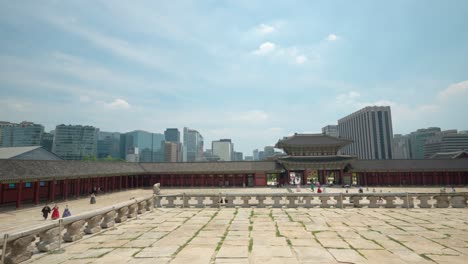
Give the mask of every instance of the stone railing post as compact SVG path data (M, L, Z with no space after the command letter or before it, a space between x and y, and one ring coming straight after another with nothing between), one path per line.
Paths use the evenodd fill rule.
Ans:
M226 207L230 208L234 208L235 206L234 201L236 198L236 196L227 196L225 197L226 201Z
M60 229L59 227L55 227L48 230L39 233L39 236L40 240L36 245L39 251L44 252L45 252L58 248L59 242L59 235Z
M369 203L368 207L371 208L379 208L380 206L380 204L377 204L377 200L380 199L376 196L367 196L368 201L369 199Z
M87 220L87 225L84 231L87 234L93 234L98 232L101 231L100 221L102 220L103 216L101 215L97 215L88 219Z
M395 206L394 202L396 199L396 197L394 196L384 196L386 197L382 197L384 198L386 202L385 204L385 208L396 208L396 204Z
M336 203L335 208L343 208L343 198L342 194L332 197L336 200Z
M118 223L119 223L123 222L127 220L128 210L128 206L125 206L117 210L117 217L115 218L115 222Z
M67 242L73 242L78 240L82 238L84 233L81 230L86 221L84 220L79 220L65 226L66 230L66 232L63 237L64 241Z
M416 197L419 201L419 208L430 208L433 206L428 203L428 202L431 198L431 196L427 195L420 195ZM405 204L405 201L403 206L405 208L406 208ZM406 200L406 196L404 199L404 201Z
M213 208L219 207L219 196L217 195L212 195L214 196L210 196L209 198L212 202L210 206Z
M297 197L295 196L289 195L291 196L286 196L286 198L288 202L287 207L290 208L296 208L297 206L296 201Z
M136 217L137 213L137 209L138 205L136 204L132 204L128 206L129 210L128 211L128 218L132 218Z
M328 196L320 196L319 198L321 202L321 203L320 207L323 208L330 208L330 204L328 204L328 200L331 198Z
M156 195L152 195L154 196L154 200L153 205L154 203L154 208L161 208L161 197Z
M467 200L465 196L461 195L453 195L450 200L452 208L465 208Z
M137 213L140 214L141 214L146 211L145 205L146 207L146 201L142 201L138 203L138 208Z
M243 201L243 202L241 206L244 208L248 208L250 207L249 202L249 200L252 198L249 196L244 196L241 198Z
M438 195L434 196L434 198L436 201L435 207L438 208L448 208L449 206L449 199L448 195Z
M403 203L402 207L405 208L414 208L414 196L412 196L408 194L407 194L403 197L400 198L403 199Z
M351 196L350 199L351 200L353 201L353 206L356 208L360 208L363 206L360 203L360 202L362 199L362 197L360 196Z
M166 205L167 208L174 208L175 206L175 200L178 198L175 196L167 196L165 197L168 202Z
M30 259L33 254L34 253L30 250L28 248L35 239L35 236L31 235L29 235L14 240L7 243L7 249L2 253L6 255L5 256L4 259L6 264L10 264L23 262L24 261Z
M100 228L109 228L114 226L115 224L115 220L114 220L116 213L114 210L108 212L103 215L103 219L100 226L102 227Z
M147 199L145 205L145 206L146 211L152 211L154 207L153 205L154 201L153 199Z
M266 198L266 197L262 195L258 195L257 194L256 199L258 202L258 203L257 207L260 208L265 208L265 206L264 202Z
M273 203L272 207L275 208L281 208L282 206L280 202L282 198L281 196L272 196Z
M182 201L182 207L185 208L189 208L190 206L189 202L191 198L190 196L184 193L183 192Z
M303 197L304 201L304 205L303 203L304 208L311 208L313 207L312 202L312 201L314 197L312 196L305 196Z
M201 196L199 196L195 198L197 202L195 206L197 208L202 208L204 207L204 203L205 197Z

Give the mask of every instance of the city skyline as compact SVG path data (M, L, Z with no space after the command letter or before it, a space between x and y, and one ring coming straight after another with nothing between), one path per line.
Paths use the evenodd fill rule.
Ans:
M158 2L134 3L98 1L57 2L43 1L39 3L4 2L0 11L0 31L3 37L0 46L0 120L18 123L25 120L41 124L49 131L59 124L90 125L105 131L125 132L140 130L161 133L168 127L189 127L200 131L206 143L229 137L235 144L235 150L251 155L252 150L274 145L279 138L296 133L320 133L322 126L335 124L338 119L366 106L379 105L392 107L393 134L407 134L418 129L436 126L445 129L468 130L468 115L464 112L468 96L468 60L468 35L464 18L468 3L463 1L394 1L387 3L364 1L359 5L351 2L317 3L299 1L294 4L273 2L164 3Z

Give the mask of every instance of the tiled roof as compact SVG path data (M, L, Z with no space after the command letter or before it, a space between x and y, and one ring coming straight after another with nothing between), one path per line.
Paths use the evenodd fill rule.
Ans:
M0 147L0 159L9 159L11 158L39 148L42 146L26 146L24 147Z
M274 161L240 161L236 162L199 162L177 163L141 163L141 166L147 171L153 173L206 173L239 173L260 172L278 172L282 170L281 166Z
M278 148L282 148L285 146L291 146L306 147L313 146L311 147L326 146L343 146L352 143L352 140L341 138L334 137L323 134L297 134L297 133L292 136L279 140L275 147Z
M468 171L468 161L465 159L447 159L443 160L425 159L419 160L355 160L350 163L352 167L352 171L420 171Z

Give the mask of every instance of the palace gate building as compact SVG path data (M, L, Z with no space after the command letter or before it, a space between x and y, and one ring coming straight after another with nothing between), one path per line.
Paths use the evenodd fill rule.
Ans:
M266 161L212 162L162 163L144 163L85 161L50 161L28 160L0 160L0 205L14 205L18 208L23 202L36 204L47 201L64 200L88 195L94 187L99 187L105 192L112 192L134 188L150 187L157 182L164 187L256 187L267 186L268 179L282 185L293 183L305 184L311 181L335 185L386 186L414 185L425 186L432 185L459 186L468 184L468 159L464 157L457 159L397 160L359 160L352 156L339 154L339 149L351 143L349 140L327 136L322 134L296 134L279 140L275 147L283 149L286 154Z

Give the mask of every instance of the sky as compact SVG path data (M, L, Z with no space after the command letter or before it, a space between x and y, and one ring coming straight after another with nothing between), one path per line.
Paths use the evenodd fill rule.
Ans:
M394 134L405 134L420 128L436 126L446 129L468 130L468 1L460 0L440 1L423 0L367 1L208 1L127 1L75 0L14 1L0 0L0 120L13 122L30 121L44 125L47 131L59 124L92 125L103 131L127 132L139 129L162 134L167 127L197 129L205 138L205 148L211 148L211 140L231 138L236 150L251 156L253 149L275 144L280 138L295 133L320 133L322 128L363 107L373 105L391 106Z

